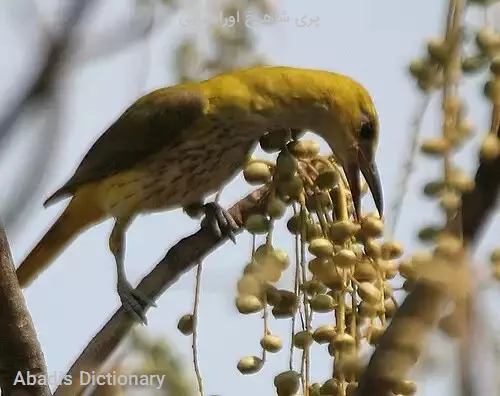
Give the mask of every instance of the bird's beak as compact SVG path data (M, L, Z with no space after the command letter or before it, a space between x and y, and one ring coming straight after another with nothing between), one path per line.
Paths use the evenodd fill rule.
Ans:
M359 147L353 148L348 157L348 162L345 168L346 174L351 192L357 219L360 220L361 204L361 196L359 171L361 171L367 183L373 198L380 217L383 218L383 198L382 187L377 166L374 160L371 147L367 144L361 143Z

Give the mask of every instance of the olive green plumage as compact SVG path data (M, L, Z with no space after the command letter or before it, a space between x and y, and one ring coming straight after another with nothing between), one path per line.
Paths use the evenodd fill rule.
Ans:
M71 195L71 201L59 219L20 266L17 272L21 286L27 286L79 232L100 221L113 216L117 221L110 240L110 247L117 261L119 276L119 292L123 302L134 293L126 282L123 272L123 236L129 224L137 214L190 205L201 201L208 195L218 190L241 169L257 141L267 130L277 128L298 128L312 130L325 140L345 167L349 179L355 183L360 165L372 189L378 190L376 200L381 209L380 185L377 178L369 175L376 171L373 160L378 141L379 125L376 111L369 93L357 82L346 76L325 71L285 67L259 67L223 74L204 81L187 83L156 90L140 98L125 111L92 146L70 179L46 201L46 205ZM129 305L143 297L135 295Z

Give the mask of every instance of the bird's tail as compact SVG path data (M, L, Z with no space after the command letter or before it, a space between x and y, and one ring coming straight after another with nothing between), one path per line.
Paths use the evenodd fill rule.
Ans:
M100 208L85 197L77 193L70 202L64 211L16 270L16 274L20 285L23 288L28 286L75 238L81 231L98 222L104 219L104 213Z

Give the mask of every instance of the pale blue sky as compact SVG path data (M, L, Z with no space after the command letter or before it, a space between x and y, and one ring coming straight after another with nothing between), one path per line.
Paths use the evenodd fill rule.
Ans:
M380 116L381 138L377 156L388 205L394 196L396 179L400 175L401 165L407 154L411 118L420 97L407 75L407 62L424 51L424 38L442 33L444 2L433 0L406 1L396 0L353 0L344 2L328 0L278 0L278 9L288 12L292 20L305 14L320 17L319 28L300 29L292 23L255 28L259 41L259 48L273 64L324 69L348 74L365 85L374 98ZM119 303L115 287L115 266L108 248L108 237L112 223L108 221L82 234L24 294L39 336L50 372L66 370L94 334L116 309ZM143 47L134 46L130 50L83 67L75 67L64 83L62 128L66 132L54 155L54 162L41 192L37 195L20 232L10 234L13 256L18 263L62 210L64 202L43 210L42 202L70 176L90 145L121 112L143 92L140 75L145 53ZM258 375L243 377L236 371L236 363L241 356L260 354L261 321L257 315L245 317L237 315L233 302L236 282L248 257L252 240L248 234L238 236L237 246L228 243L205 260L200 322L200 354L206 394L239 395L272 394L272 376L286 369L287 351L269 357L269 361ZM169 246L197 229L198 225L178 210L137 218L127 234L126 266L128 276L134 285L162 257ZM150 332L167 335L183 357L186 369L191 371L190 340L177 332L176 323L180 316L191 311L194 275L191 271L158 300L158 308L151 310L148 316ZM410 252L416 249L415 233L419 226L434 221L439 216L432 203L422 202L420 191L425 180L438 178L441 164L419 158L417 175L412 178L405 209L396 236ZM37 41L26 46L27 37L4 12L0 30L0 47L5 51L0 71L3 76L14 76L0 81L0 90L8 93L0 101L3 105L16 90L32 57ZM173 16L171 26L150 42L151 68L145 91L175 82L169 69L171 52L178 39L187 32L178 25L178 16ZM480 78L475 78L462 89L469 102L472 117L481 132L488 129L489 108L481 96ZM87 17L93 28L106 26L110 19L131 14L133 1L110 1ZM322 380L327 377L330 366L325 348L314 347L313 380ZM222 203L229 206L251 189L240 177L223 190ZM436 395L451 392L448 381L442 377L422 385L418 395ZM0 164L1 177L11 181L9 168L29 159L29 151L17 151ZM475 152L478 146L477 138L459 157L466 171L476 169ZM429 136L439 130L438 105L436 101L424 125L424 135ZM281 229L275 236L275 245L291 251L292 238ZM481 258L494 246L498 224L480 246ZM273 333L284 334L289 330L289 322L272 320L270 326ZM451 373L453 360L445 356L446 367ZM283 280L283 286L291 286L291 275ZM434 374L446 377L449 372L439 371ZM371 200L366 198L364 205L373 207ZM19 128L30 128L26 121Z

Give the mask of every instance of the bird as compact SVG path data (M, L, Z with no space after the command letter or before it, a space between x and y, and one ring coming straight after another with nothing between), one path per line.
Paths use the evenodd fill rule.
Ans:
M20 286L25 289L80 234L102 221L114 218L114 225L109 238L109 248L116 264L117 284L116 289L124 309L136 320L146 323L145 308L156 305L128 282L125 269L125 233L138 215L180 208L198 208L219 233L224 233L233 239L234 219L216 202L204 203L206 197L218 191L241 171L262 135L269 130L294 128L311 131L325 140L344 169L352 192L356 215L360 217L360 170L366 180L380 216L383 212L382 186L375 159L379 136L379 119L372 97L363 85L349 76L329 71L285 66L260 66L223 73L201 81L193 81L156 89L139 98L126 109L92 145L68 181L45 201L44 207L69 198L69 202L60 216L17 268L16 273Z

